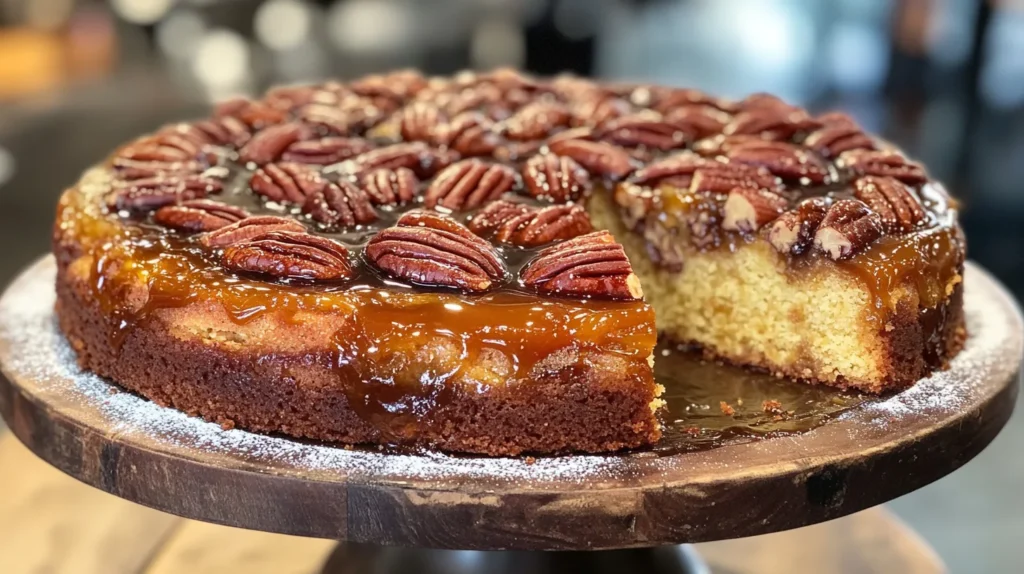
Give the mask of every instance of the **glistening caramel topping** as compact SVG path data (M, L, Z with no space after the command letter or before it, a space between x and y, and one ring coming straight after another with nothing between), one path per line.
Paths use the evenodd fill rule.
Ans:
M416 289L457 289L467 293L527 289L550 296L620 298L630 290L595 288L539 289L520 272L523 264L540 258L539 253L592 231L583 206L593 193L613 193L627 224L644 238L656 264L673 271L685 266L687 249L731 249L762 237L795 269L819 258L860 273L870 261L891 261L882 251L900 252L901 266L870 264L902 282L935 259L953 266L963 247L952 233L941 254L924 239L955 226L955 213L941 193L929 198L926 189L936 189L921 166L866 134L850 117L835 112L817 116L763 93L732 103L692 90L636 85L604 85L565 76L544 82L507 69L484 74L464 73L451 78L426 78L408 71L365 78L347 85L336 82L274 89L261 101L236 100L219 105L209 120L174 124L125 146L110 160L115 176L106 205L153 241L162 226L181 240L182 249L201 251L203 261L270 282L309 280L357 284L363 278ZM319 280L315 274L266 273L266 265L225 264L225 246L252 239L252 223L238 217L256 219L255 225L327 238L351 252L350 271ZM384 255L381 249L402 214L425 208L445 214L481 237L473 252L489 254L471 265L446 262L457 274L410 271L414 251L403 248ZM195 201L223 202L221 210ZM260 257L278 258L269 248Z

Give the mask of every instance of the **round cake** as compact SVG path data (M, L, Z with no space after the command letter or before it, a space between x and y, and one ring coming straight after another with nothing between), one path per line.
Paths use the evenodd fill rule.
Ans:
M663 405L652 368L658 336L700 348L711 357L806 381L870 393L899 390L945 365L964 343L961 276L966 252L954 202L924 168L840 113L813 114L763 93L732 102L689 89L630 84L604 84L569 76L538 80L509 69L439 78L401 71L351 81L271 89L262 99L225 101L206 119L171 125L124 145L62 195L55 225L57 317L82 366L158 403L232 427L349 444L399 444L490 455L614 450L653 444L660 436Z

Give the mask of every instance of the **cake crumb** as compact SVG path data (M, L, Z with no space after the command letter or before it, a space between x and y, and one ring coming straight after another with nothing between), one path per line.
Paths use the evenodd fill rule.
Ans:
M226 431L231 430L235 428L235 422L232 420L223 420L220 424L221 429Z
M536 463L536 458L532 456L529 456L525 457L525 463L528 465L532 465Z
M762 408L765 413L772 414L781 414L783 411L781 402L777 400L772 399L768 400L765 400L762 405Z
M688 434L692 436L698 436L701 432L700 428L696 426L691 426L687 428L686 427L685 432Z
M735 409L728 403L724 401L720 401L720 409L722 413L728 416L733 416L735 413Z

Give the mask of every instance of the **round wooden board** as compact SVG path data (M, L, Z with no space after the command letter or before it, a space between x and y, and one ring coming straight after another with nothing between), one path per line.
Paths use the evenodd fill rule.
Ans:
M57 329L52 311L54 262L47 256L23 273L0 300L0 362L7 380L0 384L0 408L15 434L41 458L79 480L126 499L189 518L259 530L370 543L469 549L609 549L737 538L813 524L885 502L947 475L979 453L996 435L1013 411L1022 352L1022 318L1012 298L984 270L969 264L966 275L965 300L970 338L950 369L923 380L898 395L868 402L805 434L664 457L641 452L620 455L541 457L531 464L524 459L455 457L438 454L394 454L346 449L230 430L154 405L76 367L73 353Z

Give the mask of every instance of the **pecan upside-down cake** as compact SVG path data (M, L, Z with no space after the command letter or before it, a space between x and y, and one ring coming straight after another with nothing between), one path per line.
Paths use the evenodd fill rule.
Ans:
M169 125L125 145L62 196L55 231L59 320L82 366L150 399L228 426L347 443L399 443L494 455L528 452L604 451L650 444L660 438L660 388L651 372L657 335L698 346L716 358L812 382L873 393L905 387L947 362L963 344L962 275L965 249L954 203L921 166L836 112L816 116L766 94L728 102L691 89L594 82L569 76L543 80L501 70L434 79L407 70L340 83L272 89L263 99L223 102L208 119Z

